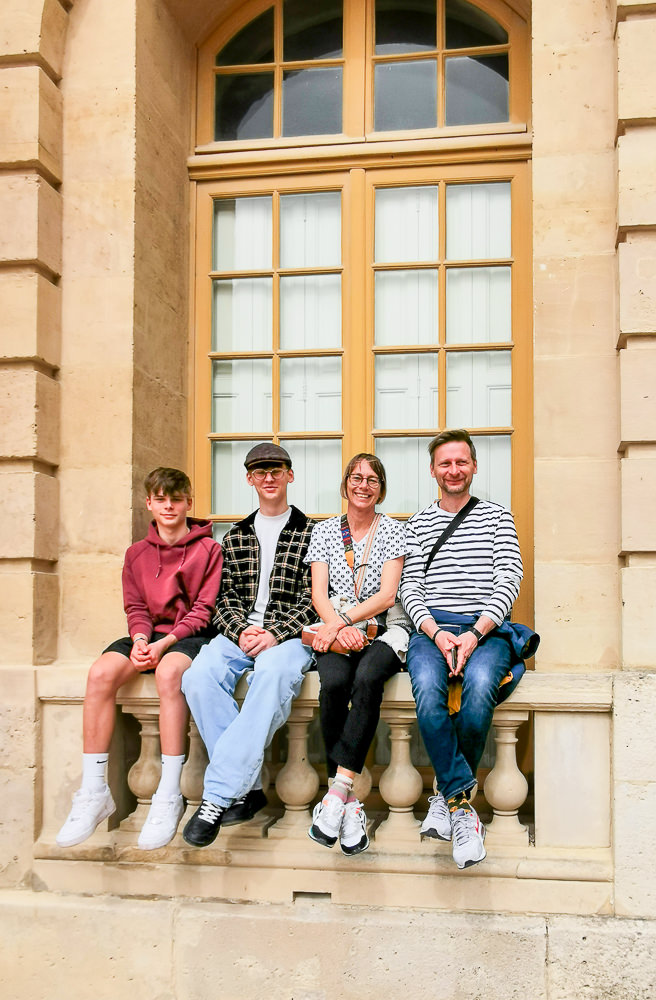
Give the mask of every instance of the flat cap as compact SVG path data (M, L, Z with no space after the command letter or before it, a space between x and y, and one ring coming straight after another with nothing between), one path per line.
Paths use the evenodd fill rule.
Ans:
M289 453L282 447L271 442L266 442L254 446L248 453L244 461L244 465L248 469L253 466L264 464L278 463L287 465L291 469L292 463Z

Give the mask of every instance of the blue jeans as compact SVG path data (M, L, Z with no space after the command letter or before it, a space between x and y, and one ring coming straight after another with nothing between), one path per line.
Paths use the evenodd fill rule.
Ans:
M313 662L312 652L297 639L289 640L265 650L254 659L242 652L238 646L220 634L202 649L182 678L182 689L207 750L210 761L205 773L203 798L225 808L247 793L258 781L266 749L276 732L289 718L293 700L299 693L304 674ZM252 671L249 677L249 688L240 711L233 695L239 678L248 670Z
M490 635L475 649L464 668L460 711L450 717L448 710L448 667L445 659L433 641L424 634L415 632L410 638L407 660L422 738L436 775L439 790L447 799L459 793L469 791L476 782L476 775L495 707L500 683L508 671L511 661L511 648L504 639ZM457 635L475 622L479 616L453 614L431 609L433 619Z

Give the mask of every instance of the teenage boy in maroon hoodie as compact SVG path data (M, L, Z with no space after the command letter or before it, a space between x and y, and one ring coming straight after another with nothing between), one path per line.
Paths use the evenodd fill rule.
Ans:
M148 475L144 483L147 509L154 515L146 538L127 548L122 580L129 635L109 645L89 671L83 711L83 774L81 788L74 794L72 810L56 838L59 847L69 847L85 841L102 821L116 810L106 779L106 767L115 718L115 702L117 690L137 673L154 670L160 702L161 779L137 845L146 850L164 846L173 838L184 809L180 788L180 776L184 760L188 710L181 688L181 677L199 651L217 633L210 624L219 588L223 555L220 546L212 538L212 522L186 517L191 507L191 484L185 472L160 466Z

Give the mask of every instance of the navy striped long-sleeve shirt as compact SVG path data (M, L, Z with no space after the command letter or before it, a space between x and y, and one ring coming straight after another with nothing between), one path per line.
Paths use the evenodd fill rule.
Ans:
M424 620L430 616L430 609L439 609L455 613L485 615L498 625L505 619L519 592L523 568L513 516L507 509L490 501L480 500L439 550L425 574L425 565L434 543L455 515L442 510L436 502L412 516L406 524L407 552L402 576L400 592L403 605L418 631Z

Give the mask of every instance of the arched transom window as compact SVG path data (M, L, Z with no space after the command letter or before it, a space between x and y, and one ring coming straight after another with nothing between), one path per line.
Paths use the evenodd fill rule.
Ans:
M199 131L200 143L290 139L303 136L351 136L467 127L523 121L526 117L525 63L511 42L526 26L510 7L496 3L492 12L463 0L373 0L364 2L277 0L264 8L228 37L225 28L217 31L201 50L201 111Z

